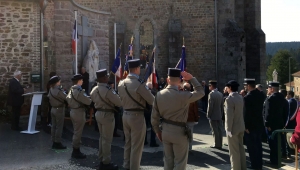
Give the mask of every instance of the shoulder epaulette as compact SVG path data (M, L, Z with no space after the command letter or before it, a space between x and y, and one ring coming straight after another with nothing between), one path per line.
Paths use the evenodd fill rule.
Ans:
M111 88L111 87L107 85L106 88L110 90Z
M140 79L137 80L142 84L144 83L144 80Z

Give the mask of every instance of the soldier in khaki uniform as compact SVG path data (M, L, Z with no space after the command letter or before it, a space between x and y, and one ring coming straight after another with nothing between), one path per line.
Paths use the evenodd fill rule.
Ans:
M188 156L188 152L189 142L187 137L186 132L189 104L198 100L204 96L204 91L200 83L190 74L186 72L183 72L179 69L173 68L169 68L168 73L168 86L164 89L158 92L155 98L153 106L151 121L154 130L159 140L163 142L164 148L164 170L185 170L187 162ZM180 74L185 81L190 81L194 88L194 92L184 91L179 91L177 86L181 83L180 78ZM159 128L161 116L162 118L162 130ZM171 102L172 106L169 106Z
M225 118L225 126L226 134L228 141L228 145L231 164L231 169L234 170L247 170L246 163L245 150L243 144L243 139L245 128L243 115L243 111L244 101L242 96L238 94L238 89L239 85L236 81L232 80L225 85L229 88L227 90L229 94L229 95L225 100L224 106Z
M126 79L125 79L119 83L118 89L124 111L122 121L123 119L123 127L125 136L124 157L124 162L123 167L126 169L135 170L139 170L142 153L144 145L145 136L146 128L144 116L144 110L146 106L146 101L149 105L153 105L154 97L151 92L143 81L139 79L140 69L140 62L139 58L134 60L129 60L128 63L129 70L129 74Z
M223 138L222 127L223 126L222 121L222 109L224 104L223 103L223 97L222 93L220 93L216 87L217 85L217 81L215 80L210 80L209 83L209 88L211 91L208 96L208 100L207 117L209 120L210 126L212 130L212 134L215 142L213 143L215 144L209 147L214 148L221 149L222 147L222 142Z
M54 76L50 78L49 83L50 87L48 95L49 101L52 107L51 110L52 123L51 132L52 141L53 141L52 149L66 149L66 146L62 145L61 140L61 139L63 128L65 114L64 109L64 102L66 99L66 94L60 87L60 77L56 76Z
M98 84L92 89L91 94L91 98L94 103L95 107L97 110L96 114L96 118L99 130L100 135L99 142L99 157L101 162L99 169L104 170L117 170L118 166L111 163L111 146L115 124L115 120L114 116L115 106L120 107L121 105L121 101L119 97L116 93L108 84L108 77L106 68L96 72Z
M80 143L83 129L86 121L85 114L85 107L90 105L91 103L91 99L87 96L85 92L81 87L81 86L83 82L83 76L79 74L73 76L72 80L74 85L71 88L67 96L67 101L71 109L70 115L73 125L74 130L73 135L73 142L72 140L73 148L72 157L77 159L81 159L86 158L85 154L81 153L80 148Z

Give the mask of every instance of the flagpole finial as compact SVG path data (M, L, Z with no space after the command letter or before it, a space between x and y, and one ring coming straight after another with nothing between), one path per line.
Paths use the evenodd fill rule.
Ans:
M155 51L156 50L156 46L154 46L153 51Z
M133 43L133 39L134 39L132 34L131 41L131 45Z
M121 48L122 44L121 42L119 48Z
M185 46L185 42L184 37L183 35L183 46Z

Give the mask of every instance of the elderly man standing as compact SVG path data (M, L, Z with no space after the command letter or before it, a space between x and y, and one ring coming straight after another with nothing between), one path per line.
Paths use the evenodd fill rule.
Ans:
M152 124L157 136L159 140L163 142L164 148L164 170L185 170L187 162L188 156L189 139L191 135L189 130L187 126L187 120L188 116L189 104L198 100L205 95L202 87L198 81L190 74L186 72L183 72L179 69L173 68L169 68L168 73L168 86L164 89L158 92L156 96L154 101L151 119ZM193 86L195 91L192 92L188 91L179 91L177 86L181 84L180 75L186 81L190 81ZM162 118L162 132L159 127L160 123L160 118ZM172 105L170 108L170 102Z
M222 132L222 113L223 101L223 97L222 93L219 92L216 87L217 85L217 81L215 80L210 80L209 83L209 88L211 91L208 96L208 102L207 117L209 120L210 125L214 139L215 143L210 147L220 149L222 148L222 141L223 137Z
M11 79L9 83L8 98L7 104L12 107L12 108L11 129L17 131L22 131L22 130L19 126L19 121L20 117L21 107L22 106L24 102L24 97L21 95L23 95L25 90L20 83L20 82L22 75L21 71L15 71L14 74L14 78Z
M227 90L229 94L225 101L224 107L225 115L225 126L226 134L228 141L229 152L231 164L231 169L236 170L245 170L247 169L246 165L246 161L245 150L243 144L243 139L245 128L243 114L243 106L244 104L243 97L237 93L239 85L236 81L232 80L225 85L229 88Z

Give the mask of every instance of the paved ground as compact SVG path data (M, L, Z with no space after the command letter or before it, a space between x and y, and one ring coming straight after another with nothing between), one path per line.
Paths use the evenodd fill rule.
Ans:
M94 126L86 125L83 134L82 142L83 146L81 150L88 155L86 160L75 160L71 158L72 148L71 150L72 127L70 120L66 120L63 136L63 143L67 145L68 149L64 151L56 151L51 149L50 135L42 131L40 133L33 135L22 134L10 130L10 124L0 124L0 170L66 170L86 170L95 169L99 163L97 156L99 133L94 131ZM213 143L210 133L210 129L207 121L202 114L198 125L195 126L194 135L193 150L189 155L187 170L202 169L220 169L225 170L230 169L230 165L228 153L228 147L224 146L222 150L212 149L208 147ZM159 148L152 148L146 145L144 149L141 165L141 169L158 170L163 169L163 149L161 143ZM123 137L119 137L113 139L112 154L112 161L121 166L123 159L123 145L124 147ZM292 160L284 163L289 165L285 166L281 169L293 169ZM268 146L264 143L264 159L268 159ZM22 127L26 128L26 117ZM273 169L270 167L264 167L264 169ZM227 143L226 137L223 143ZM119 131L120 135L123 132Z

